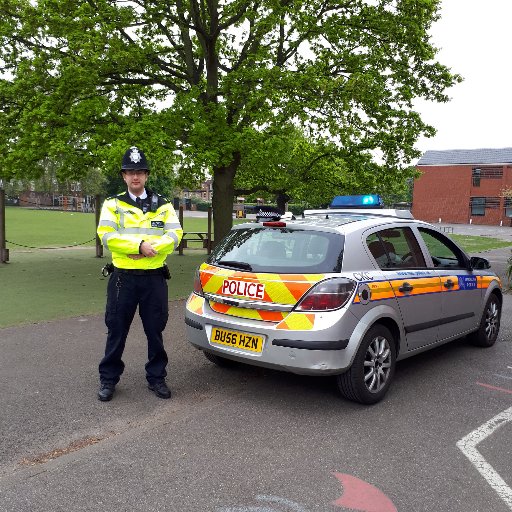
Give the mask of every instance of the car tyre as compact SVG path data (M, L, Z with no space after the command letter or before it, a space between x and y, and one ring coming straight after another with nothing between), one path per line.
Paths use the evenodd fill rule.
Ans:
M388 328L377 323L369 329L362 341L351 366L346 372L336 377L339 392L346 398L353 401L368 405L376 403L383 399L388 390L394 375L396 363L396 342Z
M220 367L227 368L236 366L238 364L235 361L219 356L208 351L203 352L206 358L211 362Z
M482 347L490 347L494 345L498 336L500 326L501 314L501 303L499 299L495 294L491 294L487 301L483 311L482 316L478 330L467 336L474 345Z

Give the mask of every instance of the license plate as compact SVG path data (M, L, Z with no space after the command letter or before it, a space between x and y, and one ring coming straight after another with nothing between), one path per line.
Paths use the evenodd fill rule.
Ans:
M261 353L263 348L264 337L241 332L222 329L214 327L213 326L210 341L211 344L216 345L216 344L254 353Z

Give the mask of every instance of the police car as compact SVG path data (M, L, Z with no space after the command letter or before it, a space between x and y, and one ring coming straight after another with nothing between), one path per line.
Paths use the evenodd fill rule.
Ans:
M189 341L211 361L221 367L241 362L300 374L334 375L341 394L348 399L365 404L376 403L384 397L392 381L397 361L465 336L478 346L489 347L495 343L499 332L502 302L501 283L484 258L470 257L433 225L414 219L409 211L382 209L379 196L338 196L326 210L307 210L302 218L288 221L277 217L261 218L259 223L236 224L197 271L193 291L187 300L185 321Z

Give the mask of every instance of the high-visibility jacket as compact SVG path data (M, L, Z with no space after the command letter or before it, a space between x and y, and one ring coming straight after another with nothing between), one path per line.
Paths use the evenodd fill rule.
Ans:
M115 267L126 269L140 269L144 270L159 268L163 266L167 257L179 244L183 235L183 231L173 206L159 195L157 209L153 212L148 210L145 214L131 199L127 191L121 194L107 198L103 204L98 225L97 232L99 238L104 247L112 253L112 261ZM142 241L150 242L158 254L151 258L130 259L128 255L139 254L139 248ZM148 201L152 198L153 192L146 189L148 194Z

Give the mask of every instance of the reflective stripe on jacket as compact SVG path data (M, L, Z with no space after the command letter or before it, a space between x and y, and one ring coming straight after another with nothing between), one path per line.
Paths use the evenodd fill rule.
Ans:
M152 269L162 267L167 257L179 244L183 235L183 231L173 206L159 198L159 206L155 212L148 211L144 214L141 209L127 202L125 193L105 200L102 207L97 232L99 238L104 247L112 253L112 261L115 267L127 269ZM130 259L128 255L139 254L139 247L142 241L150 242L158 254L150 258Z

